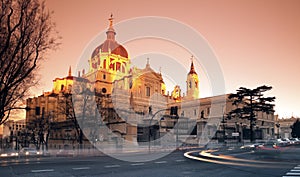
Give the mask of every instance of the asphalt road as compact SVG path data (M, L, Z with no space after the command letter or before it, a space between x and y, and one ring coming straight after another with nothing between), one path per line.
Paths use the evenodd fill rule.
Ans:
M0 177L35 177L39 176L46 177L77 177L81 176L92 177L195 177L248 177L272 177L295 176L300 170L300 160L295 159L295 156L287 155L288 156L283 155L273 160L280 162L281 157L284 165L280 165L265 167L259 165L255 166L240 166L205 162L186 158L183 151L177 151L157 160L145 162L129 162L117 160L108 156L88 157L70 157L66 158L62 157L58 158L54 157L40 158L20 159L2 160L0 166ZM241 158L253 158L253 154L244 153Z

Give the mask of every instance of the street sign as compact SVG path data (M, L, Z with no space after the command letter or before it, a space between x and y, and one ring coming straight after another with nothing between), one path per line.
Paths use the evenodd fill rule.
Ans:
M239 136L239 133L238 132L234 132L233 131L232 136L235 137Z

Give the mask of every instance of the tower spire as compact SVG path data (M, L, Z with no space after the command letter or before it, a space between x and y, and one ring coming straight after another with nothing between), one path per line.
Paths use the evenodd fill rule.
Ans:
M191 65L189 74L197 74L195 70L193 62L193 58L194 58L192 54L191 59Z
M68 76L72 76L71 66L69 66Z
M146 68L149 68L150 67L149 58L147 56L147 61Z

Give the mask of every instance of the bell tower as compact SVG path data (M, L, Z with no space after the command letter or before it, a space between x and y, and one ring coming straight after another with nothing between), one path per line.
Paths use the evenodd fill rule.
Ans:
M189 73L188 73L186 82L187 86L187 90L186 97L189 99L195 99L199 98L199 81L198 76L195 70L193 62L193 55L191 59L191 64Z

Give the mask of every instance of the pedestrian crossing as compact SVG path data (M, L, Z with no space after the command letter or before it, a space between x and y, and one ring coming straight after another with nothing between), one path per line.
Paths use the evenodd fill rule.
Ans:
M298 165L296 166L288 172L283 176L281 177L300 177L300 165Z

